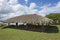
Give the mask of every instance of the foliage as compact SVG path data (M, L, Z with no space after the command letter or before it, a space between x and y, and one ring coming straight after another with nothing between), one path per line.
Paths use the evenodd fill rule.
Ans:
M5 25L5 24L0 23L0 27L6 26Z
M52 13L45 16L51 19L55 19L55 18L59 20L60 20L60 13Z
M46 17L51 19L55 20L55 19L59 21L60 24L60 13L52 13L47 15L46 16Z

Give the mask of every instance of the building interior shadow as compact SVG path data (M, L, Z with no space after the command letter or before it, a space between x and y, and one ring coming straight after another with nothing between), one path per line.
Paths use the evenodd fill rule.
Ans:
M51 33L58 33L59 31L58 27L56 26L46 26L34 25L30 24L28 25L20 25L18 26L14 25L10 25L2 28L2 29L9 28L17 29L22 30L31 31L38 32Z

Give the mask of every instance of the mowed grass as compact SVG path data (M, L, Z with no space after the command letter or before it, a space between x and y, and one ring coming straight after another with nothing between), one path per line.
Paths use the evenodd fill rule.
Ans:
M1 29L0 27L0 40L60 40L60 25L57 25L58 29L59 29L59 33L49 33L37 32L28 31L15 29L5 28L7 29Z

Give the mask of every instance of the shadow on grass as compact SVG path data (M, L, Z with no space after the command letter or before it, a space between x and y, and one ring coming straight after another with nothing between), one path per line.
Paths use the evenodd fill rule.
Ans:
M58 33L59 31L57 27L58 26L43 26L37 25L33 25L29 24L31 25L20 25L18 26L12 25L4 27L1 29L10 28L22 30L31 31L39 32L52 33Z

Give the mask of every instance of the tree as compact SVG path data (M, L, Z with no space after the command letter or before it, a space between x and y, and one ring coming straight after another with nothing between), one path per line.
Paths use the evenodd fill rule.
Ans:
M60 13L52 13L47 15L46 16L46 17L51 19L56 22L58 21L60 25Z

